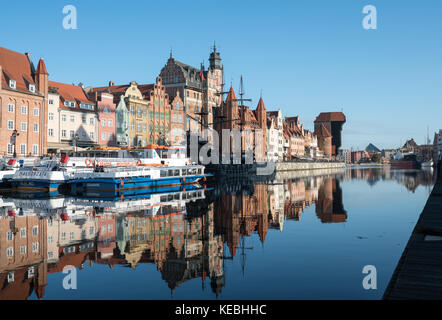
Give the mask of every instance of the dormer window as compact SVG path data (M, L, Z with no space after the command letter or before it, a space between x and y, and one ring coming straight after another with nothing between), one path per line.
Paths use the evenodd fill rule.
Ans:
M10 88L15 89L16 89L16 81L14 80L9 80L9 84Z
M35 93L35 85L29 84L29 91Z

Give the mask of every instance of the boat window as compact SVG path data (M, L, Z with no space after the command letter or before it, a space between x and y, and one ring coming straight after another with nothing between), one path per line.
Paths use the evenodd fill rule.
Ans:
M161 170L160 173L160 177L166 177L167 175L167 170Z
M200 167L198 170L198 174L201 174L202 171Z
M180 174L180 170L178 169L177 168L174 172L174 176L179 176Z
M173 176L173 170L168 170L168 176Z
M173 195L171 194L169 195L168 196L168 201L174 200L173 199Z
M160 199L161 202L166 202L167 200L167 196L161 196Z
M180 194L178 193L174 195L174 199L177 200L181 199L180 198Z

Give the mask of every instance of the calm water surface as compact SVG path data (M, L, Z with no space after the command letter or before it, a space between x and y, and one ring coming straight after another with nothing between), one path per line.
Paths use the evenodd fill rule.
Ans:
M50 200L2 199L2 215L0 219L0 299L280 299L380 299L425 204L433 183L432 171L397 171L373 168L353 169L277 175L275 180L266 182L224 181L211 188L155 195L147 199L129 199L122 202L98 204L86 199L61 198ZM364 265L374 265L377 269L378 289L366 291L362 286ZM65 291L62 281L73 273L62 273L65 266L75 266L78 289ZM7 235L13 230L12 241Z

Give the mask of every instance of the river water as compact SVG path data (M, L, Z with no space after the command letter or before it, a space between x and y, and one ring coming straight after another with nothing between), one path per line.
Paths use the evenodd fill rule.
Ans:
M1 198L0 237L0 299L381 299L390 278L429 195L433 184L433 171L408 171L377 168L352 168L278 174L269 181L257 181L253 178L226 179L206 188L172 190L154 195L109 202L63 197L52 199L16 199L8 197ZM361 272L367 264L376 267L376 289L366 290L362 285L365 275Z

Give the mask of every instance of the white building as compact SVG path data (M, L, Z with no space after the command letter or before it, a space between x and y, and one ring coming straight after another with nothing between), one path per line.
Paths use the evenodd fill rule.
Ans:
M285 140L284 142L283 127L283 120L282 113L280 109L277 110L279 111L273 111L267 112L267 115L270 120L273 120L275 126L272 126L272 128L275 128L277 132L278 137L276 141L276 143L274 141L273 144L276 144L277 155L277 161L283 161L284 157L284 146ZM270 147L270 144L268 144L268 149L269 151L269 147L273 150L274 147ZM268 137L272 137L271 133Z

